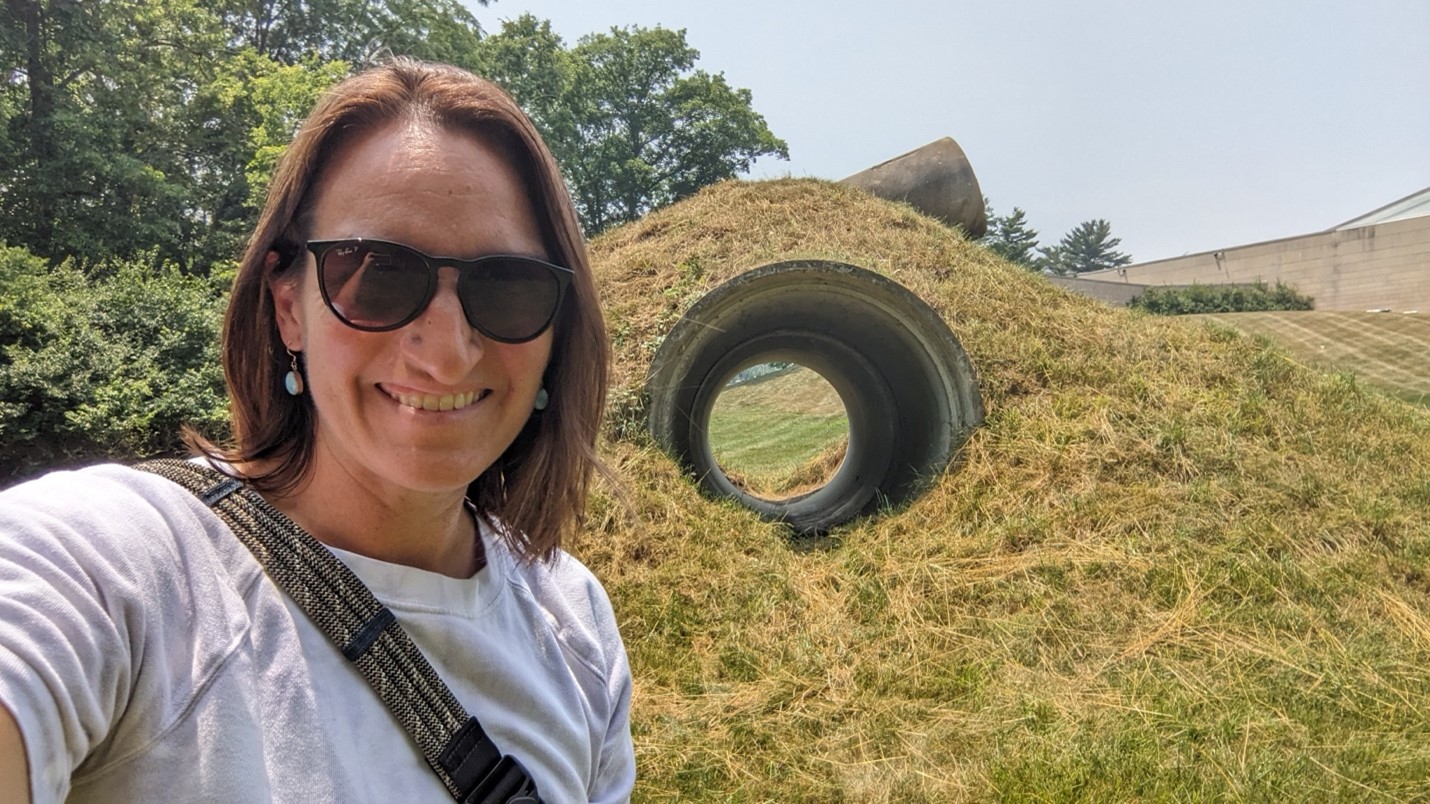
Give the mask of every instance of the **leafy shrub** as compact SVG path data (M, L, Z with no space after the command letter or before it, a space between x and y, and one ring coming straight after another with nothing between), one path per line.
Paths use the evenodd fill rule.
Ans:
M183 274L172 264L155 265L152 258L102 264L86 272L68 260L55 267L19 248L0 248L0 468L0 483L10 482L48 467L111 458L125 460L180 448L179 427L188 422L217 437L226 429L227 406L219 358L219 327L223 298L208 280Z
M1130 307L1161 315L1299 310L1312 310L1313 298L1297 293L1294 287L1278 281L1273 289L1262 283L1231 285L1207 285L1195 284L1189 287L1173 288L1151 287L1129 302Z

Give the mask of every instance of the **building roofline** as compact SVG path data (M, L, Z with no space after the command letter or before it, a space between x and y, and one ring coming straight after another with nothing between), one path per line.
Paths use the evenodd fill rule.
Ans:
M1139 268L1201 256L1213 256L1223 252L1251 248L1322 235L1345 229L1361 227L1348 225L1424 194L1430 196L1430 187L1426 187L1370 212L1328 229L1206 250L1141 262L1137 262L1118 268L1112 268L1081 274L1082 277L1104 277L1122 274L1125 278L1125 269L1134 267ZM1364 226L1383 225L1400 222L1430 215L1418 215L1410 218L1374 223L1363 224ZM1094 279L1091 281L1111 281Z
M1430 198L1430 187L1426 187L1391 202L1375 209L1357 216L1347 221L1331 227L1325 231L1334 231L1349 228L1358 228L1363 225L1374 225L1375 221L1369 221L1365 223L1358 223L1395 207L1422 196Z
M1117 268L1109 268L1098 271L1081 274L1081 277L1110 276L1134 267L1138 268L1200 256L1213 256L1227 251L1243 249L1272 244L1325 234L1326 232L1317 231L1253 242L1195 252L1143 262L1136 262Z

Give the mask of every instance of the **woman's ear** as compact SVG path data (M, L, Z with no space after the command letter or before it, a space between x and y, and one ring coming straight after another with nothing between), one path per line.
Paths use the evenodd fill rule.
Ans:
M270 250L265 257L264 269L274 306L275 318L283 344L291 351L298 352L303 350L303 330L301 296L301 272L289 271L282 274L275 272L281 255L275 250Z

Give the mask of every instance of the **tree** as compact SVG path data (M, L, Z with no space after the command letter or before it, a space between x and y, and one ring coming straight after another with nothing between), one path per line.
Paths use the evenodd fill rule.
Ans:
M580 126L591 114L578 82L580 71L574 57L546 20L539 20L531 14L524 14L514 20L504 21L501 31L483 39L478 49L476 72L498 83L515 98L540 131L558 163L565 169L580 157Z
M193 182L189 197L191 221L185 243L188 264L204 272L217 263L235 259L263 204L271 175L302 120L323 92L349 72L346 62L325 62L313 57L290 67L247 48L217 65L213 79L198 90L183 112L189 132L188 172Z
M112 254L131 255L160 244L167 256L179 258L189 199L186 140L191 132L179 124L179 112L208 74L224 37L214 18L194 0L119 0L87 4L72 0L7 0L4 10L6 36L0 38L0 64L11 116L0 161L0 238L52 259L74 256L93 261Z
M569 50L546 24L526 14L484 41L469 9L457 0L4 0L0 19L0 239L56 264L73 257L83 264L130 259L157 249L157 257L198 275L236 257L273 166L317 94L349 71L389 52L442 60L483 71L504 83L533 116L564 170L588 232L594 233L748 169L760 155L787 156L787 149L752 109L749 91L730 87L723 76L693 69L698 53L686 44L684 31L628 28L588 37Z
M590 233L636 219L651 209L690 195L700 188L748 170L758 156L773 155L788 159L787 145L771 133L762 116L752 111L750 91L730 87L722 75L692 69L700 53L687 45L684 30L629 27L583 37L572 52L580 64L586 117L578 128L583 155L571 168L575 199Z
M507 88L540 127L563 170L587 233L593 234L691 194L709 184L738 175L764 154L788 158L787 145L771 133L762 117L752 110L750 91L729 86L724 77L693 68L700 54L687 44L684 31L627 27L584 37L568 51L547 24L527 15L504 24L502 31L483 40L478 61L481 71Z
M277 0L222 0L212 4L229 35L233 49L247 48L283 64L293 65L311 59L367 65L388 52L472 67L481 30L470 10L457 0ZM489 0L475 0L476 5L486 6Z
M1010 262L1023 266L1031 270L1035 268L1037 262L1036 253L1038 246L1038 232L1027 225L1025 211L1015 206L1012 213L1006 216L994 216L989 206L989 224L988 231L982 241L983 245Z
M57 263L71 257L87 263L114 258L129 259L153 249L190 272L203 273L219 261L233 259L257 211L254 201L301 115L309 109L317 93L357 66L391 52L475 67L480 32L474 16L457 0L162 0L6 0L0 8L0 239Z
M1119 267L1132 263L1130 255L1115 250L1120 243L1120 238L1110 237L1110 223L1102 219L1095 219L1081 223L1063 237L1056 246L1041 249L1041 256L1037 262L1040 269L1050 273L1068 275Z

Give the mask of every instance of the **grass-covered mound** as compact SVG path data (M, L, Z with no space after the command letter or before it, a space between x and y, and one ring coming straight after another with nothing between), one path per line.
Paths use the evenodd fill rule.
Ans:
M603 447L636 509L631 519L609 494L598 494L578 552L604 580L622 624L635 674L634 727L639 764L638 800L1249 799L1253 801L1430 797L1430 414L1334 375L1308 370L1270 346L1217 326L1123 311L1061 291L907 209L820 181L722 184L596 240L594 254L618 353L611 440ZM661 336L700 294L746 269L797 256L841 260L890 275L940 310L979 370L988 419L965 448L962 464L907 508L840 528L823 544L790 544L783 530L733 505L706 500L639 431L638 387Z

